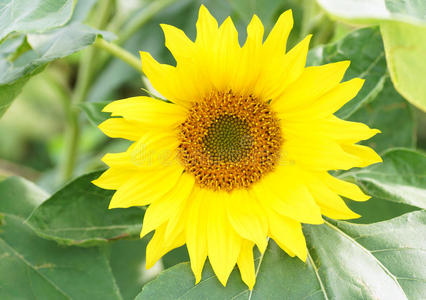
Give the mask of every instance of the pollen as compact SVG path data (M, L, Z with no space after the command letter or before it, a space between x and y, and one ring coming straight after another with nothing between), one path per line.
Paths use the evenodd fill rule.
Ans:
M279 160L281 146L283 141L278 118L269 108L268 104L251 95L245 96L236 95L232 91L224 92L215 92L211 93L201 101L197 101L188 111L187 118L179 127L179 158L183 164L186 171L194 175L199 186L215 190L231 191L240 188L247 188L259 180L267 173L273 171Z

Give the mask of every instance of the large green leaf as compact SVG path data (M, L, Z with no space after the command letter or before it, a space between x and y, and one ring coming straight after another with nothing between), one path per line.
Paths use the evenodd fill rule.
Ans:
M144 210L137 208L118 209L108 210L108 204L114 191L103 190L93 185L91 181L100 176L101 172L95 172L78 178L61 189L36 209L26 222L35 230L36 233L45 238L54 240L61 244L67 245L90 246L107 243L109 241L122 238L135 237L139 235L141 229L144 212Z
M344 80L348 80L355 77L366 79L363 87L356 97L345 105L337 112L337 116L346 119L364 104L373 100L382 89L387 75L385 57L382 41L378 28L364 28L353 32L337 42L332 44L318 47L313 49L309 52L308 61L308 65L318 65L345 60L350 60L351 64L345 75Z
M99 35L106 35L107 39L113 37L107 33L93 29L85 25L78 23L72 23L70 25L41 34L29 34L27 37L29 43L32 48L17 59L13 61L5 60L0 60L0 94L5 96L0 98L0 116L4 113L14 99L21 90L26 81L31 77L39 73L50 61L67 56L80 50L92 44Z
M107 258L102 250L98 248L85 249L74 247L59 247L56 243L39 238L25 222L25 219L36 206L48 196L32 184L22 179L16 178L10 178L0 182L0 213L4 216L3 223L0 228L0 299L122 299L113 277Z
M109 254L109 258L112 271L118 286L124 299L130 300L135 298L144 284L153 279L161 270L166 269L179 263L189 261L186 248L184 246L173 250L162 257L161 262L157 263L156 266L148 270L146 268L145 256L147 245L153 234L149 234L142 239L134 240L121 240L111 243L106 246Z
M410 24L397 22L385 22L380 25L386 52L386 57L390 74L396 89L409 101L426 112L426 86L422 83L425 79L426 67L426 60L424 59L426 51L426 0L424 2L425 25L422 27Z
M107 246L111 268L124 300L133 300L144 284L146 280L145 255L148 240L151 236L136 240L122 240L112 243Z
M386 53L386 57L388 64L392 80L397 90L409 101L420 108L426 111L426 86L420 83L426 72L426 62L422 58L426 52L426 2L422 0L387 0L363 1L355 0L316 0L330 14L340 19L357 24L361 23L374 24L380 24L382 34Z
M305 226L310 256L305 264L296 258L290 258L271 241L263 256L256 256L256 273L257 281L253 291L249 291L239 278L239 271L233 270L226 288L222 287L208 265L204 269L203 278L199 284L194 287L194 278L188 263L179 264L161 273L159 277L144 286L136 300L159 299L330 299L420 299L426 293L425 274L422 263L426 258L426 211L419 211L386 221L369 225L361 225L342 222Z
M376 23L377 20L395 20L413 23L417 24L426 23L425 17L426 2L422 0L317 0L318 3L329 13L339 18L357 23Z
M22 18L17 18L16 23L21 25L19 32L28 33L26 46L30 49L22 54L19 48L23 40L23 36L13 36L0 43L0 118L29 79L43 70L50 61L70 55L92 44L99 35L110 40L115 37L110 33L96 30L81 23L95 3L95 0L79 1L78 2L72 15L73 0L45 1L12 0L1 9L2 0L0 0L0 18L2 13L10 18L10 14L22 15ZM66 25L56 29L46 30L64 24ZM42 28L36 27L43 24L47 26ZM0 20L0 29L3 20ZM35 27L32 27L33 22Z
M25 33L45 31L46 30L63 25L70 19L73 11L74 0L0 0L0 41L10 33L15 32Z
M348 173L345 175L355 178L356 182L370 195L393 202L406 204L426 210L426 155L418 151L406 149L394 149L385 153L382 157L384 161L380 164L375 165Z

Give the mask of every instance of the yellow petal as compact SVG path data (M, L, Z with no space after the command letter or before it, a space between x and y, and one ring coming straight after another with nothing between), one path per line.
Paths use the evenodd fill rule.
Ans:
M122 118L110 118L103 122L98 126L101 131L108 136L112 138L120 138L127 139L133 141L137 141L146 131L138 122L126 120Z
M247 190L241 189L232 192L229 201L227 204L227 212L229 220L235 230L240 236L257 244L260 251L264 252L267 246L268 223L262 208L258 203L257 199L247 192Z
M286 111L286 118L298 120L302 118L307 119L313 119L313 120L330 116L343 106L345 104L355 97L363 86L364 80L359 78L355 78L348 81L341 83L322 96L317 99L310 104L303 107L300 107L296 110Z
M225 286L230 275L237 261L240 252L242 239L234 230L228 220L226 213L226 204L230 201L230 197L228 193L211 192L207 198L214 201L208 207L208 224L207 228L208 248L208 254L211 265L220 282Z
M150 241L147 246L146 255L146 268L148 269L152 267L160 258L168 252L178 247L182 246L185 242L185 238L184 234L178 235L172 240L165 240L164 238L165 224L155 231L154 235Z
M282 120L283 127L286 135L299 136L303 135L305 140L317 139L332 140L342 143L349 144L368 139L381 131L375 129L371 129L363 123L353 122L342 120L332 115L329 116L323 119L314 119L309 118L295 119L286 119Z
M345 143L355 143L359 141L369 139L381 131L377 129L371 129L366 125L362 123L343 120L333 116L323 122L319 122L317 127L320 132L324 135L328 133L329 137L341 141Z
M289 131L284 131L283 135L288 137L283 146L282 155L289 161L311 170L328 170L339 169L346 170L359 165L361 160L358 156L343 149L341 145L332 140L323 138L313 137L312 135L304 136L303 132L298 133L299 136L295 136Z
M216 19L212 16L204 5L200 5L199 16L196 24L197 32L196 42L204 46L208 47L210 40L215 38L217 34L218 26Z
M179 168L175 166L170 167L165 167L161 169L156 169L152 171L139 172L134 174L133 177L129 178L127 182L119 187L112 198L110 203L109 208L125 208L133 206L143 206L151 203L165 194L174 186L182 174L183 168Z
M115 167L123 169L137 169L136 165L133 162L130 153L131 152L127 150L126 152L116 153L106 153L102 159L103 162L110 167Z
M208 202L204 194L205 190L199 189L194 189L194 192L190 201L186 223L186 239L187 247L190 258L191 268L195 276L197 284L201 279L201 275L204 264L207 257L207 231L208 209Z
M316 181L311 181L309 185L309 189L315 200L317 202L321 209L322 214L328 217L335 219L350 219L359 218L360 216L349 209L344 201L334 192L330 190L327 186L320 182Z
M309 45L312 35L307 35L304 39L291 49L285 56L285 67L288 74L283 80L283 85L286 86L293 82L300 77L303 73L306 64L307 54L309 49Z
M303 233L302 228L300 223L291 219L280 215L276 213L272 210L268 210L268 214L271 238L285 251L288 249L293 253L297 255L302 261L306 261L307 255L307 250L305 238Z
M128 121L130 120L138 122L140 127L150 127L151 130L160 127L175 127L185 120L187 110L182 107L181 106L148 97L141 96L139 97L134 97L112 102L105 107L103 111L112 113L112 116L122 116Z
M340 195L355 201L365 201L371 198L371 197L363 193L359 187L355 184L336 178L329 174L325 172L319 173L316 175L321 178L326 185L333 191Z
M260 48L263 42L264 29L263 25L261 21L258 17L257 15L253 15L252 19L247 27L247 38L244 47L252 48L257 49L255 48Z
M189 108L191 102L198 98L197 89L191 80L192 78L187 78L178 73L178 69L169 65L158 63L148 52L140 52L142 63L142 69L154 88L163 96L167 99L175 103Z
M262 69L264 67L265 57L261 51L262 47L264 30L263 25L258 17L254 15L247 28L247 38L245 43L241 50L240 59L239 57L240 62L238 66L236 65L238 72L236 72L232 86L232 90L239 91L241 95L248 95L253 93L253 87L257 86L257 82Z
M340 62L332 63L320 66L307 67L299 78L290 85L288 87L280 97L280 101L275 102L274 108L278 113L282 113L284 114L292 110L297 110L313 103L316 99L325 94L337 86L342 79L344 74L350 63L349 61L342 61Z
M165 44L172 54L176 60L178 64L184 61L192 56L195 49L194 44L186 35L182 30L170 25L161 24L162 29L164 33L165 39Z
M171 130L162 130L157 132L153 132L143 135L138 142L135 143L130 151L128 151L132 163L142 170L147 170L160 169L164 167L170 167L174 166L179 169L183 168L177 157L179 141L176 133Z
M262 58L260 61L263 67L262 72L259 76L258 81L254 87L254 94L266 101L272 99L272 104L277 101L279 101L280 95L285 91L289 84L299 77L300 77L304 70L310 37L310 35L292 49L286 54L274 53L267 55L262 51ZM277 66L281 66L278 69Z
M285 52L287 40L291 30L293 26L293 18L291 10L288 10L281 14L265 41L264 46L269 52L281 51Z
M128 180L128 179L134 175L135 171L127 169L113 168L109 168L111 169L106 170L100 177L95 180L92 181L93 184L104 189L110 189L114 190L125 184Z
M167 193L162 197L157 200L150 205L146 211L143 222L143 227L141 233L141 238L167 221L179 212L179 208L188 198L193 189L195 180L193 176L188 174L184 173L180 178L175 186Z
M355 167L365 167L375 163L378 163L383 161L379 155L371 148L366 146L356 144L354 145L342 145L343 150L350 154L355 155L361 159L361 162Z
M286 216L304 223L319 224L323 223L323 220L321 216L320 209L315 202L312 196L305 185L300 181L304 178L299 176L300 172L292 167L280 167L281 171L277 170L273 173L267 176L257 184L253 186L252 190L254 194L265 209L271 208L281 215Z
M232 84L236 75L240 71L238 67L241 53L241 49L238 40L238 33L230 17L228 17L219 28L218 32L217 49L213 48L210 63L208 67L210 72L211 81L217 90L223 91L232 88Z
M247 240L243 240L240 253L237 262L241 275L243 281L249 288L251 291L253 288L256 280L255 273L255 269L253 255L253 249L254 243Z

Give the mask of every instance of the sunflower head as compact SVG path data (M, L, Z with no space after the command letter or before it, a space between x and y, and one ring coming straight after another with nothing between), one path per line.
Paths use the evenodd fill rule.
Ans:
M228 18L219 26L204 6L201 6L197 23L197 37L193 42L180 30L172 26L162 25L166 40L166 45L177 61L177 66L160 64L145 52L141 52L142 66L144 72L154 87L167 101L141 96L112 102L103 109L113 116L98 127L110 137L127 139L134 142L125 153L106 154L103 160L110 168L93 182L102 188L116 190L109 208L149 205L145 214L141 236L156 231L147 248L147 267L151 266L166 253L186 243L195 277L198 283L207 257L223 286L237 263L243 279L251 290L256 282L252 248L256 245L261 252L265 251L269 237L291 256L306 260L307 249L300 223L319 224L323 222L322 215L336 219L349 219L359 217L346 206L341 196L357 201L364 201L369 198L355 185L331 176L328 171L364 167L382 160L371 148L356 144L380 132L360 123L344 121L333 115L341 106L356 96L364 81L357 78L341 82L349 65L347 61L312 67L305 67L310 35L290 50L286 52L286 41L293 24L291 10L283 13L264 41L264 27L258 17L254 15L247 29L247 39L241 47L232 19Z

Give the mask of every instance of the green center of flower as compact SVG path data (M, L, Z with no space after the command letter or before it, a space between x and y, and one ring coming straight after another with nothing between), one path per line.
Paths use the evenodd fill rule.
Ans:
M233 162L241 161L241 158L248 154L252 145L252 138L250 134L250 128L247 122L233 115L225 115L227 114L219 116L216 120L215 119L209 127L203 141L207 151L214 161Z

